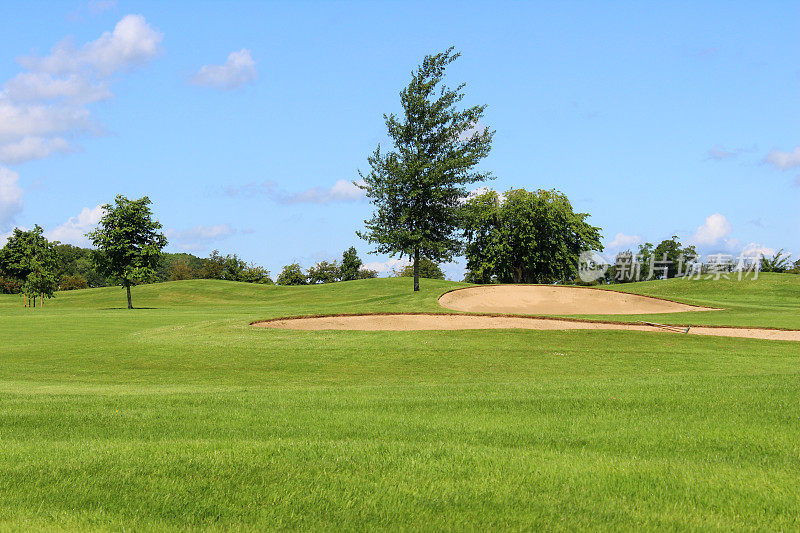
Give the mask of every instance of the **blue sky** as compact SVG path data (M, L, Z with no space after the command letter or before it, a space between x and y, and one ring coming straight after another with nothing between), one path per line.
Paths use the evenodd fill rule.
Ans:
M548 2L532 3L396 2L137 2L94 0L87 2L2 2L0 13L0 241L15 226L42 225L52 238L83 245L101 206L117 195L148 196L171 241L169 250L205 255L215 248L267 266L275 275L283 264L336 258L353 244L374 267L387 268L386 256L366 255L370 247L355 235L372 208L350 184L377 143L386 141L382 113L399 111L399 92L422 57L454 45L463 55L448 71L448 84L467 82L465 104L489 104L484 123L497 131L492 152L482 165L497 176L491 188L560 189L601 228L610 252L677 235L706 253L785 249L800 252L800 2ZM462 268L451 264L447 274L460 279Z

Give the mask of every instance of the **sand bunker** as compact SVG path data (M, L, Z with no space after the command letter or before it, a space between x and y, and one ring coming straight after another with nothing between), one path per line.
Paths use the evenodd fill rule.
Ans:
M566 330L627 330L649 332L671 333L663 328L641 324L627 324L519 317L433 314L388 314L386 315L350 315L278 319L254 323L256 327L279 329L310 330L406 331L425 330L507 329ZM688 335L704 335L753 338L759 339L800 341L800 331L778 330L749 328L709 327L692 327L689 331Z
M525 285L495 285L459 289L446 293L438 299L443 307L454 310L479 313L532 314L539 315L600 314L646 314L717 310L710 308L695 306L644 296L590 288L555 286Z

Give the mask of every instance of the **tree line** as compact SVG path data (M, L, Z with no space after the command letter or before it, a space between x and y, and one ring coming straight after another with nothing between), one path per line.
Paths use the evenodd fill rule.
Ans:
M467 263L466 281L476 283L575 283L578 277L582 253L602 250L601 229L588 223L589 214L575 212L567 196L558 190L512 188L502 193L486 188L470 193L468 185L495 178L490 172L479 170L478 165L490 152L494 132L481 124L486 105L458 108L465 95L463 83L451 88L443 84L446 68L460 56L452 47L441 53L426 56L400 94L403 116L383 115L392 148L383 151L380 144L367 159L369 170L356 183L375 207L372 216L356 234L375 246L373 252L408 258L412 263L394 274L413 277L413 291L419 290L419 278L445 278L438 264L463 255ZM114 284L125 288L131 309L131 286L142 283L200 278L272 284L269 271L234 254L222 256L216 249L208 258L161 252L167 243L159 222L153 218L148 197L132 200L118 195L113 203L103 206L104 214L97 228L88 234L93 250L47 241L38 225L28 232L16 228L0 253L0 291L23 293L32 306L57 291ZM683 246L675 236L656 245L644 243L635 255L631 250L618 254L614 265L597 282L634 282L642 265L660 263L658 277L677 277L696 254L693 247ZM274 282L281 285L317 284L377 277L377 272L366 269L353 246L344 252L340 261L321 261L306 270L296 263L284 266ZM800 261L792 264L782 251L771 258L760 259L760 271L799 272Z

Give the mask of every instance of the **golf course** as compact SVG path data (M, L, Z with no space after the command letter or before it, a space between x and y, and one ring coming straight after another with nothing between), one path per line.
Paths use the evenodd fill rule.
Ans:
M474 329L366 331L256 327L260 322L287 317L387 314L449 315L460 312L440 305L442 295L470 284L423 279L420 292L410 292L410 278L379 278L316 285L280 286L197 279L134 286L134 310L124 309L124 292L119 286L59 292L42 307L24 307L21 295L0 295L0 529L62 530L313 529L483 530L496 529L603 530L633 529L794 530L800 528L800 350L798 342L652 331L588 329ZM760 273L756 279L698 280L679 278L614 285L615 290L713 310L638 314L573 313L547 316L608 322L800 330L800 275Z

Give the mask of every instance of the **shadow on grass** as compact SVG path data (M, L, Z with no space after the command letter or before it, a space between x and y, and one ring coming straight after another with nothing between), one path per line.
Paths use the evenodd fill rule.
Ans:
M161 308L149 307L134 307L131 309L126 308L128 307L108 307L106 308L100 308L100 310L152 310L159 309Z

